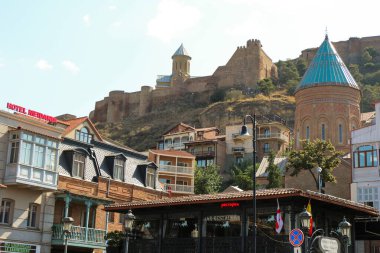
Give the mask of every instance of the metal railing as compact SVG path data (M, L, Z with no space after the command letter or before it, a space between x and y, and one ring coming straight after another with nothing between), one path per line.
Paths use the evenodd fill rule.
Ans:
M165 184L165 189L166 191L179 192L193 193L194 192L194 188L195 187L186 185L172 184Z
M199 156L215 156L215 151L195 151L190 153L194 154L192 155Z
M243 147L232 147L232 152L238 153L242 153L245 152L245 148Z
M257 134L257 139L259 140L266 139L274 139L272 138L276 139L280 139L286 141L288 140L288 137L287 136L283 134L278 132L273 132L275 133L267 133L261 134Z
M191 167L180 166L166 165L159 165L159 172L168 172L178 174L186 174L193 175L194 173L194 169Z
M74 241L92 243L105 244L105 238L106 232L107 231L98 229L81 227L79 226L72 226L70 235L69 233L68 236L68 240L70 241ZM64 240L63 224L54 224L52 228L52 239L60 240Z

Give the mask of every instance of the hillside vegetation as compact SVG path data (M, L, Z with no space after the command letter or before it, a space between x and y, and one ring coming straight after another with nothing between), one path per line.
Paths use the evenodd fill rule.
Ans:
M277 114L287 121L288 126L293 127L294 119L295 101L293 95L296 88L307 68L307 64L302 58L276 62L278 73L278 79L264 79L257 83L256 90L248 89L217 89L210 96L207 103L196 101L197 94L188 94L167 102L158 109L142 117L128 117L123 122L115 123L100 123L96 125L103 135L140 151L144 151L150 148L154 148L161 135L172 127L181 122L197 127L204 127L217 126L223 132L227 124L236 123L241 123L244 114ZM372 48L365 48L362 53L360 64L352 64L347 66L362 90L362 97L361 112L374 111L374 101L380 100L380 53ZM205 94L198 94L200 98Z

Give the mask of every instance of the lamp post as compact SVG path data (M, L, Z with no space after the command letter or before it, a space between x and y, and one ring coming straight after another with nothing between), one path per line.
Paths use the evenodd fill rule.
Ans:
M256 253L256 172L255 168L256 164L256 149L257 151L256 142L256 115L254 114L253 116L249 115L245 115L240 135L240 138L245 139L250 137L246 123L246 119L248 118L252 121L253 127L252 141L253 153L253 158L252 156L253 164L253 231L252 252Z
M319 238L316 236L319 232L322 236L324 235L324 231L323 229L319 229L315 230L311 236L307 236L310 225L311 214L304 207L304 209L299 215L300 220L301 222L301 226L305 234L305 253L313 252L312 251L313 246L314 242ZM344 253L348 253L348 247L350 243L351 235L351 224L347 221L345 217L343 217L343 221L339 223L338 227L339 227L337 231L331 231L330 234L333 235L333 234L337 236L339 240L343 243L344 249ZM310 239L311 241L310 245L309 246Z
M63 220L63 229L65 245L64 249L64 253L67 253L68 243L68 236L69 236L71 232L71 228L74 221L75 220L71 217L64 217Z
M321 167L317 167L318 179L318 183L317 188L318 186L318 192L321 193L322 193L322 177L321 172L322 174L322 169Z
M132 212L132 210L129 210L127 214L125 216L124 227L126 235L125 246L125 253L128 253L129 241L129 236L130 236L132 231L135 218L135 217Z

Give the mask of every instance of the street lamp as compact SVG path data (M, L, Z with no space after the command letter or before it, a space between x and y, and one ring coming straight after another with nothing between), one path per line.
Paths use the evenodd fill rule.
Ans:
M132 212L132 210L129 210L127 214L125 215L124 228L126 233L125 248L125 253L128 253L129 241L129 236L130 236L132 231L135 218L135 217Z
M304 210L299 214L299 218L301 222L301 228L302 226L303 230L306 230L310 228L310 226L311 214L307 211L305 207L304 206Z
M252 249L253 247L252 253L256 253L256 172L255 168L256 164L256 149L257 151L256 142L256 115L254 114L253 116L249 115L245 115L242 128L241 130L240 137L242 139L246 139L250 138L250 134L249 134L247 125L246 124L246 119L248 118L252 121L253 127L252 143L253 151L253 158L252 156L253 164L253 236Z
M339 227L340 234L345 248L345 253L348 253L348 246L350 245L351 235L351 224L347 221L345 217L343 217L343 221L339 223L338 227Z
M74 221L75 220L71 217L64 217L62 221L63 221L63 231L64 235L65 243L64 253L67 253L68 241L68 236L69 236L71 232L71 228Z

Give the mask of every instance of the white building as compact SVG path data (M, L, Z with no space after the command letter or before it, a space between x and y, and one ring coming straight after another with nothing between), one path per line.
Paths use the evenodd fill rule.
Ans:
M380 210L380 168L378 158L379 158L380 140L380 103L376 103L376 117L371 125L351 131L352 141L351 140L352 148L352 165L353 167L352 172L351 199L358 202L368 204Z
M41 253L50 252L51 238L51 229L53 225L54 207L55 200L53 192L57 189L58 175L57 171L59 142L63 129L48 123L47 121L24 115L24 110L19 110L23 113L14 114L4 111L0 111L0 184L5 185L0 194L1 203L0 210L0 252L32 252Z

